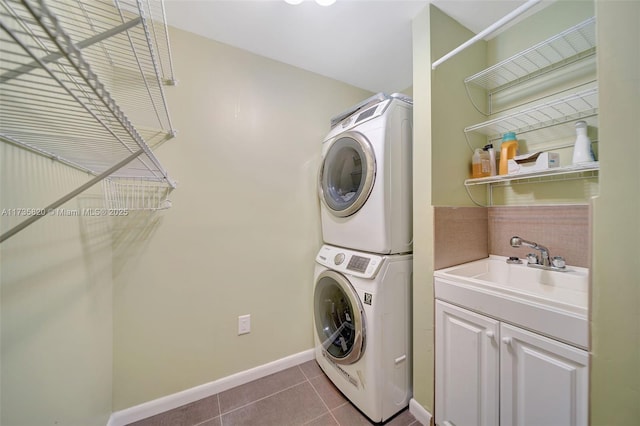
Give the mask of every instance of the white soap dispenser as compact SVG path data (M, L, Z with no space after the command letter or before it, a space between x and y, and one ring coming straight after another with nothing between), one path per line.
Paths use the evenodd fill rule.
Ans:
M587 123L584 121L577 121L575 125L577 135L576 140L574 145L573 156L572 164L576 164L595 161L591 146L591 142L587 134Z

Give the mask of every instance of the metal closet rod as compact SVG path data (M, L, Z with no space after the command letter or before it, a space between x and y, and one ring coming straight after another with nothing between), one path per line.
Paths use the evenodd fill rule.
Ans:
M46 214L54 210L110 175L138 157L139 156L144 153L144 149L140 149L123 160L102 173L53 203L49 205L42 210ZM4 241L41 218L45 216L43 215L34 215L23 221L0 236L0 244Z
M522 5L479 33L475 36L432 63L432 70L434 70L442 63L464 50L471 45L487 36L506 24L514 18L522 14L543 0L529 0L524 4Z

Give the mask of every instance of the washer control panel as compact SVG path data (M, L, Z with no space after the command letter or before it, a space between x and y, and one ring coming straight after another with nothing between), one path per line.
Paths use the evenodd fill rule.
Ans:
M385 257L380 255L360 252L338 247L323 245L316 258L316 262L331 269L346 274L364 278L372 279L376 276Z
M369 265L371 259L367 257L358 256L352 255L346 269L362 273L365 273L368 265Z

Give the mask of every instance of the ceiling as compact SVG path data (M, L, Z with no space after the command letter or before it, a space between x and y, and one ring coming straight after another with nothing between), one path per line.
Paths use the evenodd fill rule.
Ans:
M169 25L331 78L374 92L394 93L412 86L412 19L428 4L430 0L338 0L331 6L323 7L310 0L294 6L282 0L164 0ZM432 3L476 34L525 2L524 0L432 0Z

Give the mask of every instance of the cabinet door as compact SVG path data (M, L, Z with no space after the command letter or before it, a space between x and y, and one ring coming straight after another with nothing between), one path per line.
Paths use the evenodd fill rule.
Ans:
M436 412L436 425L452 424L456 426L494 426L498 424L499 384L498 380L499 368L499 347L498 342L499 322L484 316L440 301L436 301Z
M501 344L500 355L501 359L500 382L500 426L516 425L537 426L575 426L588 424L588 356L587 352L545 337L505 324L501 324Z

